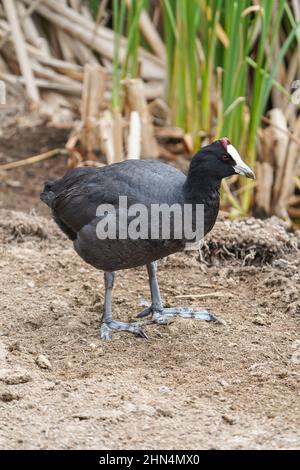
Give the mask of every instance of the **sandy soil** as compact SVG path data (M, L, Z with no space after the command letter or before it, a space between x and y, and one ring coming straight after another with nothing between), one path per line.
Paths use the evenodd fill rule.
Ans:
M201 269L195 253L175 255L160 263L159 279L166 304L205 305L218 314L226 325L181 319L176 319L168 326L151 325L146 327L149 340L138 339L126 333L116 333L112 342L101 342L98 335L103 295L103 281L101 273L86 265L73 251L70 242L59 236L51 223L42 221L51 237L43 241L43 234L20 236L18 230L3 233L1 240L0 335L0 447L8 449L23 448L45 449L176 448L184 449L211 448L300 448L300 343L299 278L300 256L290 255L271 266L258 267L229 264ZM131 320L149 299L145 269L122 271L117 276L113 313L117 319ZM218 296L199 300L198 294L212 294L217 292Z
M102 274L85 264L73 251L71 243L60 236L48 219L37 218L36 227L29 216L0 211L0 448L9 449L135 449L191 449L300 448L300 297L300 253L273 255L270 264L245 266L229 261L207 267L199 263L196 252L173 256L159 264L159 277L163 295L167 305L204 305L214 311L226 324L207 323L177 318L168 326L149 325L146 329L149 340L139 339L125 333L115 334L112 342L104 343L99 340L99 323L102 312L103 286ZM63 174L66 162L59 157L40 164L0 175L0 207L27 211L33 208L43 214L48 214L47 208L38 202L38 196L43 180L50 176ZM145 268L119 272L114 295L114 314L116 319L132 320L150 298ZM0 161L9 161L62 145L67 137L67 132L47 131L48 141L41 129L16 131L12 125L11 134L0 137ZM217 253L222 246L224 230L215 230L220 242L208 245ZM19 220L31 220L29 230Z

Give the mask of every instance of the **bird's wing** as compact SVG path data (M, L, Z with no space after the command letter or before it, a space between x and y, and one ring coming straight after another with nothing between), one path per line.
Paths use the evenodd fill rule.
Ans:
M50 189L55 195L52 204L54 216L73 232L77 233L81 228L93 220L100 204L111 204L116 207L119 203L119 196L127 196L128 205L139 203L147 205L166 203L173 204L180 195L180 190L186 178L183 173L168 165L155 161L136 161L132 160L100 168L77 168L68 172L63 178L52 184Z

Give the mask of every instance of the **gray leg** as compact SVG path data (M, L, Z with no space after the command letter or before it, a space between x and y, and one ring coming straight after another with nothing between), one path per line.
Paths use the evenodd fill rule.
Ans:
M175 316L180 316L186 318L191 318L208 321L217 321L217 319L212 313L205 309L196 309L185 307L164 308L162 302L156 273L157 271L157 262L153 262L147 265L151 295L151 306L147 308L138 314L137 317L141 318L147 316L151 314L153 322L163 324L167 323L169 319Z
M104 272L105 285L105 289L104 312L101 327L100 333L101 335L101 339L110 340L111 338L112 331L125 331L130 332L141 337L148 338L141 328L142 324L143 325L151 323L151 321L143 321L131 323L127 323L118 321L114 321L112 318L112 292L114 284L115 276L114 272Z

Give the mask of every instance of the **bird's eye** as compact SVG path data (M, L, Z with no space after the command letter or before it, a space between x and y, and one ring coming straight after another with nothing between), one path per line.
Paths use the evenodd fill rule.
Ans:
M230 159L230 157L228 155L224 154L221 156L221 159L224 161L229 161Z

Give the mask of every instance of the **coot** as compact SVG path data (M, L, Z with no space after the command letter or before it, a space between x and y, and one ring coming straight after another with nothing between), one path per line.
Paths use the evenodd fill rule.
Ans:
M141 327L145 323L156 322L164 323L168 318L178 315L206 320L214 320L213 314L203 309L196 310L189 308L163 308L156 273L156 260L184 249L189 240L183 230L181 235L174 236L175 230L182 221L175 218L175 212L169 211L169 217L162 220L161 216L153 221L152 207L179 208L192 207L192 233L195 240L209 232L215 223L219 208L219 191L222 178L227 177L236 173L254 179L254 173L242 160L238 152L226 137L202 148L192 159L187 176L173 167L155 160L129 160L99 168L91 167L81 167L69 170L62 179L46 183L40 198L52 209L54 219L61 229L73 242L76 252L88 263L96 268L104 271L105 285L104 312L101 327L101 338L110 340L113 329L131 332L138 336L146 336ZM152 315L150 320L143 320L131 323L126 323L112 320L112 292L116 270L146 265L148 271L151 295L151 306L140 313L138 317ZM147 226L143 237L130 232L129 227L133 222L136 229L138 224L128 208L136 207L137 203L140 209L136 214L148 209L149 213L143 220ZM196 222L196 207L203 207L204 222L198 226ZM167 220L171 224L167 236L162 232ZM151 236L153 228L157 229L154 237ZM126 209L119 201L126 201Z

